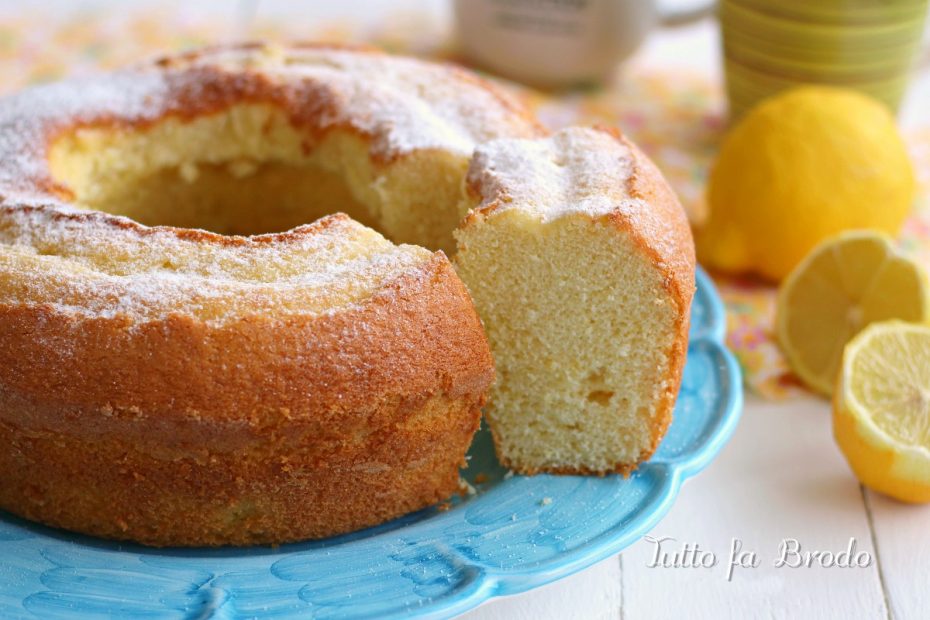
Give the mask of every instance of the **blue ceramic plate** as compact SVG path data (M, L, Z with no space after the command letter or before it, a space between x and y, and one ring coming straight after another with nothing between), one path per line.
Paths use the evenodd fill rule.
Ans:
M140 618L339 617L448 617L475 607L490 597L521 592L576 572L627 547L653 528L670 508L683 481L707 465L733 433L741 408L740 370L724 345L724 309L707 275L699 271L687 363L673 423L655 456L629 477L509 476L496 461L488 432L483 429L475 439L466 476L477 489L477 494L455 503L447 510L427 509L383 525L341 537L274 548L162 550L100 540L46 528L0 512L0 618L121 617Z

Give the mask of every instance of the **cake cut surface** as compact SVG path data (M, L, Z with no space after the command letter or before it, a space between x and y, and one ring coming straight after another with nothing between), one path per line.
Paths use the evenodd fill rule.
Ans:
M456 234L460 247L455 266L472 293L487 330L499 376L486 411L501 459L519 472L590 473L628 472L654 452L670 421L684 363L695 269L691 235L682 208L650 161L618 133L603 129L569 128L543 140L500 139L479 146L466 179L474 210Z

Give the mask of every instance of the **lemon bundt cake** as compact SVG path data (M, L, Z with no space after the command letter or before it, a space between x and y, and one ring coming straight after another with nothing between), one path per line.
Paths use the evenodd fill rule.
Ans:
M459 246L455 267L470 290L485 325L495 359L498 379L485 410L501 460L519 472L590 473L627 472L653 453L670 422L685 360L695 267L692 235L680 204L652 163L619 133L608 129L568 128L545 139L498 139L478 147L467 176L468 202L473 209L456 233Z
M39 86L0 102L0 508L49 524L88 533L158 545L250 544L320 537L371 525L444 499L458 489L459 473L494 371L486 339L467 292L443 253L393 243L341 214L279 234L238 235L284 230L337 209L374 220L395 239L416 239L438 248L450 243L454 222L460 187L474 144L496 136L532 136L540 130L511 100L466 72L368 51L310 46L281 50L247 45L191 54L110 75Z
M197 51L105 76L44 85L0 101L0 507L33 519L83 532L159 545L246 544L320 537L364 527L441 500L456 490L458 473L494 375L491 352L501 366L489 418L501 459L517 470L598 473L629 470L653 451L668 423L683 363L694 266L691 240L679 204L652 165L618 134L596 129L570 129L550 136L516 101L464 70L354 48L246 45ZM446 258L457 252L456 266L478 307Z

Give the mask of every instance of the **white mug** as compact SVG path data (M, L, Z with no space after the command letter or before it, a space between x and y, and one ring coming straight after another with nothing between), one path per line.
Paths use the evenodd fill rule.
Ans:
M650 31L658 24L676 25L695 20L712 12L712 0L691 9L675 12L664 11L658 7L656 0L455 0L455 15L457 34L462 50L471 61L494 72L523 82L546 87L562 87L597 82L606 78L621 60L630 55L642 42Z

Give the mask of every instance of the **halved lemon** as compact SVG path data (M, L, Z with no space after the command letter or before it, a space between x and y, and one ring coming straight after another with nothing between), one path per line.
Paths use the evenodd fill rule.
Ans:
M906 502L919 503L930 502L930 326L889 321L870 325L847 345L835 395L833 419L835 439L859 480L868 487Z
M791 272L779 290L776 314L776 331L778 340L790 365L803 382L816 391L829 395L833 392L845 344L863 328L873 322L894 319L915 322L927 322L930 317L930 285L925 271L915 262L897 253L888 236L872 231L854 231L840 234L821 243Z

